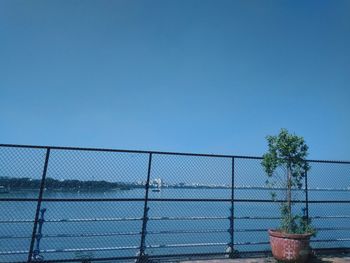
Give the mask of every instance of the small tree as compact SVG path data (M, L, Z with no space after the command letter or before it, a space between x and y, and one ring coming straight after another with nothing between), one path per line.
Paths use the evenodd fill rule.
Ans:
M280 230L287 233L315 233L314 229L310 225L310 221L304 217L292 214L292 189L301 189L303 185L303 180L310 167L305 160L308 154L308 147L305 143L303 137L296 136L295 134L289 134L286 129L281 129L280 133L276 136L268 136L266 137L268 144L268 152L264 154L262 164L269 179L271 179L276 175L276 171L278 168L282 168L284 172L283 180L286 191L285 201L281 206L281 218L282 218ZM272 198L276 199L276 194L272 192ZM267 184L273 185L268 179Z

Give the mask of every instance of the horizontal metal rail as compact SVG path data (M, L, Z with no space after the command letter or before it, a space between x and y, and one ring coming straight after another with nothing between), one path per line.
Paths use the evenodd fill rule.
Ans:
M316 228L317 231L346 231L350 230L350 227L319 227L321 228ZM267 229L236 229L233 231L238 232L265 232L269 230Z
M234 219L244 220L247 219L262 220L277 220L282 218L278 217L269 217L253 216L240 216L238 217L234 217Z
M339 238L335 239L323 239L325 240L319 239L311 239L310 242L337 242L341 241L342 242L346 241L350 241L350 238Z
M89 248L80 248L58 249L52 249L40 250L40 253L59 253L80 252L99 251L122 250L130 250L139 249L139 246L122 246L120 247L111 247ZM154 244L148 245L145 247L149 249L168 248L191 247L195 247L218 246L225 246L230 244L223 242L213 242L209 243L195 243L173 244ZM350 238L340 238L336 239L328 239L322 240L318 239L316 240L314 239L310 242L339 242L350 241ZM263 241L259 242L236 242L233 244L239 246L254 245L260 245L269 244L269 242ZM23 250L18 251L0 251L0 255L28 254L28 251Z
M98 198L100 199L92 198L43 198L41 202L143 202L145 198ZM148 201L151 202L231 202L231 199L214 198L210 199L202 198L149 198ZM241 202L254 203L282 203L286 200L283 200L259 199L234 199L233 202L237 203ZM39 200L36 198L0 198L0 202L36 202ZM313 204L335 203L339 203L350 204L350 200L309 200L308 203ZM306 200L293 200L292 203L306 203Z
M315 219L345 219L350 218L350 215L336 215L334 216L311 216L308 218ZM255 220L262 219L262 220L267 219L273 220L282 219L279 217L268 217L250 216L242 216L240 217L234 217L234 219L257 219Z
M337 215L333 216L310 216L311 219L345 219L350 218L350 215Z
M333 230L339 231L337 230L341 231L346 230L350 230L350 227L330 227L328 228L316 228L317 231L335 231Z
M25 236L9 235L2 235L4 236L0 236L0 239L29 239L32 237L30 236Z
M144 198L43 198L41 202L144 202ZM166 199L162 198L149 198L148 201L153 202L231 202L231 199L218 199L220 198L214 199L184 198L178 199L180 198L170 198ZM37 202L38 199L34 198L0 198L0 202ZM245 201L250 202L254 202L254 200L241 200L237 199L237 203L239 201L243 202ZM268 202L272 202L271 200L267 200Z
M42 238L66 238L89 237L98 237L117 236L128 236L139 235L142 233L138 231L134 231L136 232L121 232L103 233L98 233L80 234L52 234L48 235L48 234L42 236Z
M94 222L113 221L138 221L144 219L140 217L136 217L138 218L82 218L62 219L47 219L46 218L45 223L52 223L71 222ZM3 223L31 223L35 221L33 220L20 219L18 220L0 220L0 224Z
M117 236L134 235L138 235L142 233L140 232L114 232L110 233L99 233L79 234L44 234L40 237L43 238L70 238L89 237L98 237ZM9 236L0 236L0 239L23 239L32 238L29 236L13 236L7 235Z
M131 218L126 217L124 218L81 218L63 219L47 219L46 218L45 223L49 223L66 222L100 222L117 221L139 221L143 219L142 217L134 217L136 218L129 217Z
M120 250L130 250L139 249L139 246L120 246L118 247L111 247L93 248L77 248L59 249L54 249L40 250L41 253L59 253L76 252L80 252L97 251L101 251Z
M60 253L79 252L99 251L122 250L130 250L139 249L139 246L121 246L119 247L111 247L91 248L75 248L55 249L50 249L40 250L40 253ZM27 251L0 251L0 255L22 254L26 254L29 252Z
M71 223L78 222L105 222L109 221L113 222L113 221L117 222L122 221L139 221L144 219L141 217L130 218L126 217L124 218L78 218L56 219L48 219L44 221L47 223L52 223L73 222ZM171 221L180 220L178 221L189 220L219 220L230 219L230 217L202 217L198 216L190 217L171 217L165 216L167 217L148 217L148 220L152 220L156 221L163 220L167 221L167 220ZM278 220L282 218L278 217L255 216L238 216L233 219L244 220ZM0 224L24 223L32 223L35 221L31 219L8 219L6 220L0 220ZM346 219L350 218L350 215L336 215L332 216L310 216L311 219Z
M35 221L32 219L7 219L3 220L0 220L0 224L4 224L19 223L32 223Z
M135 235L139 235L142 233L137 231L135 232L121 232L101 233L77 234L59 234L43 235L42 238L65 238L69 237L73 238L78 237L101 237L114 236ZM155 235L160 234L190 234L195 233L199 234L212 233L223 233L229 231L227 230L218 229L214 229L212 230L190 230L158 231L147 231L147 234ZM31 237L26 237L29 238Z
M50 249L40 250L40 253L57 253L78 252L100 251L119 250L128 250L139 249L139 246L125 246L123 247L111 247L89 248L79 248L57 249ZM210 246L218 246L227 245L227 243L190 243L186 244L177 244L155 245L147 245L146 248L166 248L185 247L189 247ZM0 251L0 255L22 254L25 254L29 252L27 251Z
M264 241L260 241L262 242L239 242L233 244L235 245L239 245L237 246L244 245L260 245L269 244L271 243Z
M230 155L210 154L206 154L175 152L152 151L134 150L111 149L109 148L92 148L72 147L50 146L40 146L28 145L6 144L0 144L0 147L21 148L42 149L61 150L78 151L82 151L105 152L110 152L127 153L150 154L150 153L154 154L169 155L192 156L207 157L230 158L234 157L238 158L253 159L262 159L262 157L246 156Z
M147 234L151 234L155 235L160 234L191 234L195 233L199 234L214 233L224 233L229 231L226 229L210 229L208 230L176 230L170 231L172 230L160 231L147 231Z
M41 200L44 202L144 202L144 198L42 198ZM0 201L9 202L37 202L39 198L0 198Z
M139 249L139 246L125 246L123 247L111 247L89 248L80 248L58 249L50 249L40 250L40 253L59 253L80 252L99 251L122 250L130 250ZM226 246L229 244L225 242L213 242L209 243L195 243L173 244L154 244L148 245L145 247L149 249L168 248L191 247L196 247L219 246ZM0 251L0 255L28 254L28 251ZM270 242L243 242L239 243L235 243L235 245L250 245L267 244Z
M85 218L63 219L49 219L45 220L45 223L55 223L70 222L74 223L75 222L99 222L114 221L118 222L119 221L139 221L144 219L142 217L138 217L136 218ZM212 220L217 220L228 219L228 217L150 217L147 219L156 221L161 220ZM31 223L35 221L33 220L0 220L0 224L5 223Z
M43 198L41 202L144 202L144 198ZM231 202L231 199L223 199L215 198L217 199L194 198L148 198L148 201L153 202ZM0 198L0 201L9 202L37 202L38 198ZM247 202L252 202L255 200L248 199ZM244 201L244 199L241 200L237 199L237 201ZM270 199L266 201L272 202Z
M269 230L267 229L234 229L235 232L266 232Z
M178 244L173 244L155 245L147 245L146 248L151 248L149 249L156 248L170 248L187 247L193 247L218 246L228 245L228 243L224 242L215 242L213 243L196 243Z
M218 220L229 219L229 217L202 217L196 216L198 217L149 217L148 220L180 220L180 221L187 220Z
M97 237L120 236L128 236L139 235L142 233L137 231L133 232L122 232L100 233L76 234L46 234L42 235L42 238L66 238ZM219 233L225 233L229 231L229 229L211 229L207 230L176 230L170 231L172 230L160 231L147 231L147 234L153 235L174 234L196 234ZM327 228L316 228L317 231L346 231L350 230L350 227L331 227ZM267 232L269 229L235 229L234 232ZM32 236L21 236L5 235L0 237L0 239L28 239Z
M105 152L110 152L131 153L148 154L152 153L153 154L169 155L192 156L207 157L230 158L254 159L261 160L263 157L251 156L233 155L211 154L188 153L178 152L151 151L137 150L109 149L111 148L95 148L75 147L53 146L46 146L30 145L8 144L0 144L0 147L21 148L43 149L62 150L84 151ZM324 160L305 160L309 162L320 163L333 163L346 164L350 164L350 161L346 161Z
M0 255L15 255L24 254L28 254L29 251L25 250L16 250L12 251L0 251Z

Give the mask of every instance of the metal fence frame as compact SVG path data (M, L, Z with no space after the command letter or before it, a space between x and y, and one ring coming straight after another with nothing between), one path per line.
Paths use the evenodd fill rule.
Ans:
M38 237L38 229L41 220L40 215L42 202L125 202L144 202L143 207L143 217L137 219L142 221L142 228L140 232L141 236L140 246L136 248L139 250L138 255L133 257L119 257L97 258L92 258L87 261L80 259L69 259L42 261L40 262L83 262L98 261L121 260L131 260L135 259L138 262L147 262L153 258L184 257L184 258L203 257L224 256L235 257L238 252L236 249L234 224L237 217L234 216L235 203L246 202L271 203L274 202L284 202L284 200L277 200L277 201L257 199L235 199L234 190L235 192L235 159L250 159L261 160L262 157L232 155L204 154L153 151L124 150L114 149L70 147L44 146L8 144L0 144L0 147L20 148L41 149L46 150L45 160L43 165L40 188L38 198L0 198L0 202L12 201L19 202L37 202L35 216L33 220L33 227L30 245L28 252L27 263L38 262L33 259L34 247ZM45 184L46 175L50 160L50 152L53 150L85 151L100 152L139 153L148 155L148 161L147 178L145 186L145 198L116 198L94 199L44 198L43 195ZM225 253L178 254L174 255L162 255L149 257L146 253L145 249L150 247L146 245L147 229L147 224L148 220L164 220L164 218L150 218L148 215L148 202L225 202L230 203L230 216L218 219L229 219L230 222L228 231L230 235L230 242L226 244L230 249ZM231 198L226 199L180 198L182 199L157 198L155 199L149 198L149 185L152 168L152 158L153 154L162 155L195 156L204 157L231 158L232 177ZM308 197L308 177L306 173L305 180L305 200L293 201L299 203L305 203L306 209L306 216L309 217L309 204L326 203L350 204L350 201L344 200L324 200L310 201ZM308 162L315 163L350 164L350 161L307 160ZM349 251L350 247L343 247L341 248L327 248L323 251ZM270 253L266 251L258 251L254 252L243 252L243 254L260 253ZM200 246L200 244L186 244L189 246ZM255 219L267 219L264 217L255 217ZM324 242L324 240L315 240L312 242ZM251 229L252 233L260 229ZM326 230L333 230L336 228L330 228ZM263 244L263 242L257 242L256 244ZM172 220L170 217L165 220ZM200 218L194 219L192 220L200 220ZM217 245L214 243L209 245Z

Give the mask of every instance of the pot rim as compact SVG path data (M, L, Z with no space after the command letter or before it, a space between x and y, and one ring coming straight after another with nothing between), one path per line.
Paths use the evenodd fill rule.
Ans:
M298 234L291 234L283 232L279 230L271 229L269 229L268 232L270 236L282 238L293 239L310 239L310 238L312 235L312 233Z

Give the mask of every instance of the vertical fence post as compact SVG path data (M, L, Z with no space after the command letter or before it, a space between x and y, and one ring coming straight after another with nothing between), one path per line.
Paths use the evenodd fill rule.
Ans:
M35 248L33 252L33 259L37 261L43 261L43 259L44 259L42 255L40 255L40 242L42 238L42 228L45 221L44 216L46 209L44 208L40 210L40 217L38 221L39 223L39 227L36 236L36 244Z
M46 176L47 172L48 163L50 154L50 148L48 147L46 151L46 154L44 166L42 175L40 188L39 193L36 210L34 222L33 227L31 240L30 245L27 262L32 262L33 256L33 252L36 235L38 223L39 221L39 215L41 207L42 200L45 183Z
M146 241L147 228L148 214L149 209L148 204L149 187L151 170L152 160L152 153L150 153L149 156L148 168L146 184L145 189L145 193L144 212L143 217L142 228L140 246L139 256L137 260L138 263L141 263L148 262L148 257L145 253L146 245L145 241Z
M308 190L308 174L306 170L305 175L305 199L306 205L305 207L306 213L305 217L306 215L307 222L309 222L309 205Z
M235 168L234 170L235 164L235 159L236 158L232 157L232 168L231 173L232 171L231 178L231 198L230 217L230 230L229 228L230 236L230 245L229 249L230 253L229 256L230 258L234 258L235 257L234 248L234 184Z

